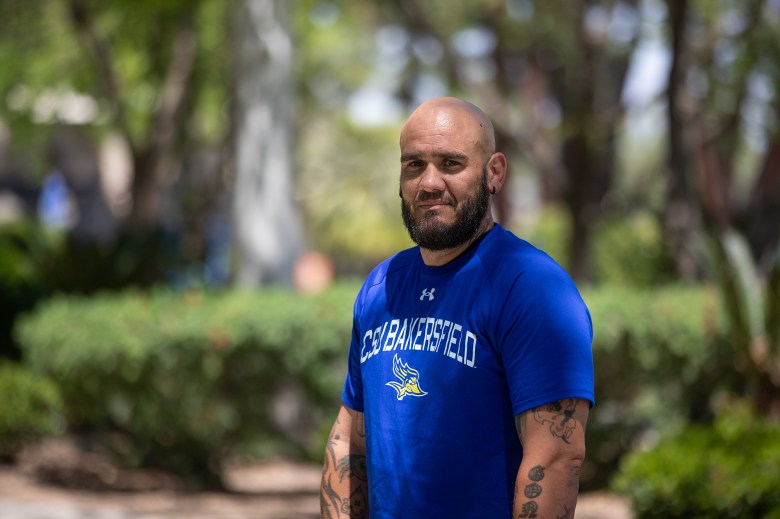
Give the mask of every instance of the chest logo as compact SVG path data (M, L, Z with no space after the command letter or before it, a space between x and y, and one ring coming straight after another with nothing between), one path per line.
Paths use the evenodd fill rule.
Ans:
M397 393L397 399L401 400L406 396L413 396L420 397L428 394L419 387L419 372L403 362L396 353L393 359L393 373L401 382L391 381L385 384L395 389Z
M428 301L433 301L434 297L435 288L431 288L430 290L424 289L423 290L421 295L419 299L420 301L424 300L424 298L428 297Z

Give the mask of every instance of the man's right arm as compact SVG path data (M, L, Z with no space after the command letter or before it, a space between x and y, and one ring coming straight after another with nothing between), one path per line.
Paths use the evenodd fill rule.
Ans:
M337 416L326 445L321 485L321 515L322 519L351 518L369 518L368 497L368 481L366 459L365 426L363 414L342 405Z

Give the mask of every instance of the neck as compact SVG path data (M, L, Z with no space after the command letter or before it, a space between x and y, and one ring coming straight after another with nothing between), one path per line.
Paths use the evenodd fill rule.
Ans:
M491 216L487 216L480 227L469 240L453 248L441 250L433 250L420 248L422 259L425 265L430 266L442 266L450 262L459 256L473 244L478 239L493 228L494 224Z

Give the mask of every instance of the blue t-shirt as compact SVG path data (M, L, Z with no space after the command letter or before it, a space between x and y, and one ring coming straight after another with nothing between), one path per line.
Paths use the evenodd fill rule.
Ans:
M424 265L417 247L400 252L379 265L368 277L356 299L347 377L342 396L345 405L365 414L370 511L372 519L424 518L511 518L515 480L522 455L514 416L541 405L571 397L594 401L590 314L568 274L546 254L496 224L486 235L455 260L439 268Z

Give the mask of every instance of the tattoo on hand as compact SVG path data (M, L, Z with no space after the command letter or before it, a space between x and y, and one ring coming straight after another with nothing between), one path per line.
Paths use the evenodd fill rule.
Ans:
M566 443L570 443L570 439L578 423L573 418L577 404L577 400L573 399L564 399L533 410L534 419L539 423L543 425L549 423L549 428L553 437L559 438Z

